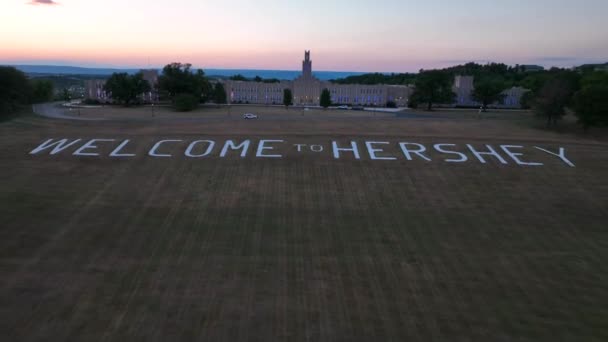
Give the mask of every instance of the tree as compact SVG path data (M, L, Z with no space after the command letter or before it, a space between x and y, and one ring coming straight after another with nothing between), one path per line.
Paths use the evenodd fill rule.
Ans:
M198 107L199 99L195 96L191 94L185 93L183 94L178 94L174 97L173 101L174 107L177 111L184 112L191 111Z
M364 84L368 85L385 84L398 85L413 84L417 76L416 74L405 73L395 74L369 73L367 74L349 76L345 78L336 79L331 81L332 83L343 84Z
M331 95L328 89L326 87L324 90L323 88L320 98L320 105L324 108L328 108L332 103L331 99Z
M533 102L533 106L534 110L538 115L547 119L547 126L556 125L558 119L565 115L565 109L570 103L571 105L572 98L578 86L578 79L574 78L567 74L556 75L548 79L539 90Z
M13 67L4 67L0 66L0 115L6 115L14 113L23 105L28 104L31 96L31 86L25 74Z
M263 81L263 79L259 76L256 75L254 79L254 81L259 83Z
M227 97L225 89L222 83L218 82L217 82L214 87L213 94L213 98L215 103L218 104L226 104L227 102Z
M288 108L289 106L293 105L293 98L292 91L289 89L284 89L283 96L283 104Z
M231 80L236 81L247 81L249 80L242 75L240 74L236 74L238 75L234 75L228 78Z
M593 71L595 72L588 73L584 75L580 83L582 88L589 86L596 85L608 85L608 72L602 71Z
M159 78L158 85L160 90L168 94L169 98L172 99L175 105L175 97L179 94L190 94L196 98L199 102L209 97L211 90L211 86L202 70L198 69L195 73L191 69L191 64L171 63L163 68L162 74Z
M608 84L591 84L584 87L574 95L573 104L574 104L573 108L580 124L582 125L585 131L587 131L589 127L598 126L608 126Z
M523 109L529 109L532 107L535 95L533 91L526 91L522 96L520 100L520 103Z
M71 98L69 90L67 88L63 88L62 93L62 98L65 102L69 102Z
M421 71L416 81L414 93L412 95L413 103L427 104L427 110L432 110L433 103L452 103L454 99L455 95L451 87L452 83L450 74L439 70L432 70L430 71Z
M151 90L149 82L143 79L143 73L138 73L132 76L126 73L113 73L103 86L105 91L111 94L112 99L117 102L128 106L137 100L138 96Z
M475 79L474 89L471 94L473 99L481 103L482 103L483 112L487 111L488 105L497 102L502 102L505 96L502 93L506 87L504 80L500 77L495 77L488 76Z
M53 96L53 83L48 80L37 80L35 79L31 81L32 91L32 103L38 103L47 102L51 100Z

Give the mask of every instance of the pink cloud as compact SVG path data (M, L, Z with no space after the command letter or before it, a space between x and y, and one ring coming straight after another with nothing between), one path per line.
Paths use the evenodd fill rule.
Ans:
M33 0L27 4L34 5L58 5L58 3L53 0Z

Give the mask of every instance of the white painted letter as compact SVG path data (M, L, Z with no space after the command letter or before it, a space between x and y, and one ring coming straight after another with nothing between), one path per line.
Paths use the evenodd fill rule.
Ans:
M300 152L302 152L302 147L304 146L308 146L305 144L295 144L293 145L297 147L297 151Z
M59 140L53 143L51 143L54 139L49 139L43 143L39 146L30 152L30 154L37 154L49 148L54 147L50 154L53 155L58 153L81 141L81 138L68 143L67 144L68 140L66 139Z
M435 144L433 148L439 152L447 154L454 154L460 156L460 159L445 159L445 162L454 163L460 163L465 162L469 159L468 158L465 154L458 152L445 150L443 147L450 147L457 146L454 144Z
M377 144L388 145L391 143L387 142L367 142L365 143L371 159L374 160L395 160L398 158L392 157L379 157L375 154L378 152L383 152L384 150L380 148L374 148L373 144Z
M356 142L354 141L351 142L351 147L353 148L339 148L337 144L337 142L333 141L332 144L333 150L333 154L335 159L339 159L340 157L340 151L351 151L354 153L355 159L360 159L360 157L357 146Z
M571 167L575 167L575 166L571 161L566 158L565 153L565 149L561 147L559 149L559 153L557 154L554 153L545 149L538 147L535 146L535 148L542 151L555 156L559 157L563 162Z
M245 157L247 153L250 144L250 140L246 140L239 145L238 146L231 140L227 140L220 154L220 157L225 157L229 148L233 150L243 149L243 150L240 156Z
M97 142L112 142L116 140L114 139L91 139L91 140L74 152L73 155L82 156L99 156L99 153L86 153L82 151L84 151L88 149L95 149L99 148L94 144Z
M312 152L316 152L319 153L324 151L324 147L321 145L311 145L310 148Z
M501 145L501 149L511 158L519 165L538 166L542 166L543 164L542 163L532 162L525 162L518 158L518 156L522 156L523 154L521 153L513 152L508 149L512 149L517 148L522 150L523 146L509 145Z
M172 155L168 154L160 154L156 153L158 148L164 143L169 142L180 142L183 140L162 140L158 142L157 142L149 152L148 155L154 157L172 157Z
M211 153L215 145L215 141L205 140L198 140L191 143L185 152L185 156L193 158L205 157ZM197 144L201 143L205 142L209 144L209 145L205 153L196 155L191 153L193 152L192 151Z
M403 143L403 142L399 144L401 148L401 149L408 160L413 160L411 156L410 152L415 154L422 158L423 159L430 162L431 160L423 154L426 150L426 147L423 145L415 143ZM418 150L409 150L406 145L413 145L418 147Z
M123 141L110 155L110 157L132 157L136 155L134 154L122 154L120 153L123 148L131 141L127 139L128 140Z
M489 155L494 156L503 164L508 164L508 162L489 145L486 145L486 146L490 152L480 152L476 150L475 149L472 145L468 144L467 145L468 147L471 151L482 164L486 163L485 158L484 160L483 155Z
M274 148L265 146L266 143L281 143L285 141L281 140L260 140L257 151L256 156L256 157L275 158L282 158L282 155L264 155L264 150L274 150Z

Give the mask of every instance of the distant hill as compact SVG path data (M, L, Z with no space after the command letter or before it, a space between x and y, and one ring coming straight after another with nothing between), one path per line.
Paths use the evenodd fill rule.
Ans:
M135 73L139 71L139 69L123 69L101 68L89 68L66 66L38 65L12 65L25 73L57 75L111 75L112 73L119 72Z
M117 72L137 73L140 69L99 68L88 68L68 66L38 65L12 65L16 68L28 74L47 75L94 75L107 76ZM203 69L208 77L225 78L240 74L247 78L253 78L257 76L268 79L292 80L301 75L301 71L281 70L266 70L244 69ZM323 71L317 71L313 74L321 80L326 80L342 78L365 74L361 72L345 72Z

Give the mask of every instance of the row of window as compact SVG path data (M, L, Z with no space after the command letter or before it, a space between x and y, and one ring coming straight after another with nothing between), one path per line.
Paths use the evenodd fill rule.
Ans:
M360 89L359 93L362 94L376 94L380 95L384 94L382 89L372 88L366 88L364 89ZM331 94L351 94L350 89L334 88L330 88L332 89L329 89Z
M232 101L258 101L259 97L257 96L249 95L236 95L232 97ZM281 95L281 97L277 96L266 96L262 99L266 102L275 102L282 101L283 99Z
M234 89L233 87L232 91L235 92L255 93L259 92L258 91L258 88L238 88ZM281 93L283 90L279 88L266 88L265 91L267 93ZM261 90L264 91L264 89Z
M333 103L351 103L351 99L353 104L354 103L378 103L383 101L383 100L382 96L373 96L369 95L371 96L357 96L353 97L345 96L332 96L331 100L332 100Z
M360 89L359 93L364 94L383 95L383 89L368 88ZM259 90L259 88L233 88L232 90L233 92L250 93L257 93ZM330 89L330 94L350 94L350 89L334 88ZM280 88L267 88L260 90L269 93L282 93L283 90ZM305 89L305 92L311 92L313 89Z

